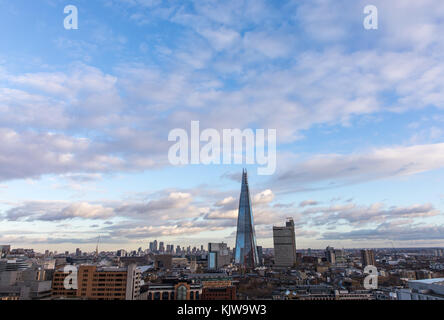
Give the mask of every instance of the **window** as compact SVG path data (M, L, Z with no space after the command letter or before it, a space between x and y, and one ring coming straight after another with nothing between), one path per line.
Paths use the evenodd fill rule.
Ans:
M186 300L187 298L187 290L186 286L182 285L180 285L177 290L177 300Z

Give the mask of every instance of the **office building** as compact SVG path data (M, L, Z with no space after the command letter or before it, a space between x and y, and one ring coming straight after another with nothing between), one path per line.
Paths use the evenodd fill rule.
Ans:
M69 273L65 273L62 268L58 270L54 273L52 288L52 294L53 298L69 298L90 300L137 300L140 293L140 288L141 274L139 269L134 264L127 267L100 267L93 265L82 265L78 267L77 280L77 289L69 289L65 288L64 281Z
M11 262L9 266L4 266L0 272L0 299L25 300L38 300L49 299L51 296L51 280L47 280L46 271L42 268L35 265L26 265L26 269L17 264Z
M158 250L158 244L157 240L154 240L153 243L153 250L151 251L157 252Z
M334 248L329 246L325 249L325 257L328 263L329 262L331 264L335 264L336 262L336 252Z
M276 267L292 267L296 265L296 244L294 226L294 222L292 218L288 218L285 226L281 227L274 226L273 229L274 255Z
M376 262L374 252L373 250L369 250L365 249L366 250L361 250L361 254L362 262L363 267L370 265L376 265Z
M247 268L253 268L259 265L256 240L251 202L248 183L248 179L246 170L243 170L241 191L239 203L235 251L235 263L243 266Z
M164 254L160 255L156 255L154 259L154 265L156 269L171 269L173 264L173 259L172 255L167 254Z
M127 254L126 250L122 249L121 249L117 251L116 255L119 257L126 257L127 255Z
M165 251L164 242L160 242L159 245L159 252L162 253Z
M213 270L217 270L221 268L230 264L230 256L228 248L226 243L209 243L208 246L208 269Z

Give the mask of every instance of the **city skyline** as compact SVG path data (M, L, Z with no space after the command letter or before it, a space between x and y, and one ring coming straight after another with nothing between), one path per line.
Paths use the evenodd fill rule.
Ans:
M266 248L273 247L273 225L281 225L288 216L293 219L298 248L343 248L444 247L444 40L439 31L443 29L444 3L411 0L371 1L379 12L379 29L369 31L363 27L365 1L283 1L243 0L215 1L75 0L12 1L0 0L0 101L0 244L10 244L15 248L33 248L40 251L94 250L100 235L100 251L145 248L156 238L168 244L198 246L216 241L235 248L241 169L248 168L257 245ZM177 127L189 133L191 121L199 121L201 129L277 129L276 172L269 176L257 175L258 164L184 165L175 167L168 161L169 133ZM78 7L78 30L64 29L65 8L69 3Z

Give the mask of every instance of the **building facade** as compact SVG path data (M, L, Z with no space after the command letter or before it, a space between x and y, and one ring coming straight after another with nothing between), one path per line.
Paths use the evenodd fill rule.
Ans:
M331 264L336 264L336 250L332 247L328 246L325 250L325 255L327 262L329 262Z
M52 286L52 294L53 298L72 298L90 300L136 300L140 292L140 288L141 274L134 264L127 267L98 267L94 265L82 265L78 267L77 278L77 289L70 289L65 287L65 278L70 274L58 269L54 274Z
M248 179L246 170L243 170L241 191L239 204L236 239L235 252L235 263L243 266L247 268L253 268L259 265L259 261L258 256L256 240L251 202L248 183Z
M231 285L232 286L223 286L217 287L219 286L211 287L204 287L202 290L202 295L201 300L236 300L236 287Z
M363 267L370 265L376 265L375 255L373 250L369 250L366 249L362 250L361 249L361 253L362 263Z
M278 227L274 226L273 229L274 254L275 262L275 266L280 267L291 267L295 266L297 262L296 257L296 243L294 227L294 223L293 219L289 218L286 223L286 225L282 227Z
M408 283L408 288L403 289L399 289L395 291L396 297L399 300L444 300L444 278L433 278L435 279L411 280Z
M139 300L200 300L202 292L202 285L198 284L190 283L185 281L181 281L176 283L169 283L149 284L143 287L141 295L139 296Z
M226 243L209 243L208 246L208 269L212 270L216 270L220 269L225 266L230 264L230 256L228 248Z

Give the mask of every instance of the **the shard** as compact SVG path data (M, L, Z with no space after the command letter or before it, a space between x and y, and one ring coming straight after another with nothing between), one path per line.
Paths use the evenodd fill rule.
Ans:
M257 248L252 209L250 196L248 183L248 179L246 170L243 170L242 183L239 204L236 239L235 254L235 263L246 267L247 268L253 268L259 265L258 252Z

